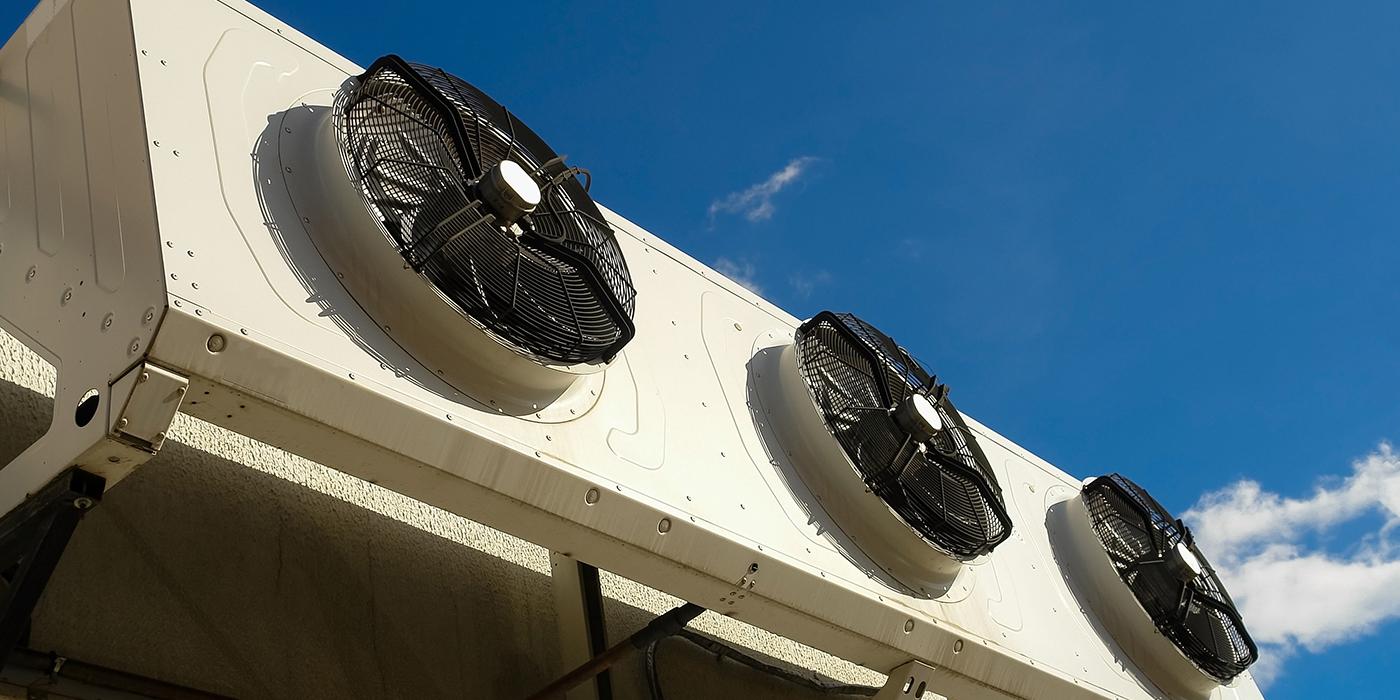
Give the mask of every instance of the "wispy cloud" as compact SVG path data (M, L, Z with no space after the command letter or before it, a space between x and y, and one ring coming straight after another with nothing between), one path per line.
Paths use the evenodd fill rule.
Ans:
M1388 539L1391 532L1400 522L1400 458L1389 444L1382 443L1374 452L1354 462L1349 477L1324 479L1307 498L1288 498L1264 490L1257 482L1245 480L1205 495L1183 517L1191 524L1204 553L1211 558L1241 610L1247 626L1261 647L1261 657L1254 674L1265 686L1277 677L1290 657L1302 651L1315 652L1362 637L1400 615L1400 557ZM1379 523L1342 545L1327 547L1309 542L1339 526L1379 515Z
M719 257L714 264L714 269L735 282L743 286L756 294L762 295L763 290L756 280L757 271L753 263L747 260L735 260L725 257Z
M818 159L809 155L793 159L782 168L768 176L765 180L740 191L733 192L712 202L707 213L712 223L716 216L723 213L741 215L750 222L764 221L771 218L775 211L773 199L777 194L800 179Z
M818 288L829 284L832 280L832 274L824 269L811 272L795 273L789 276L789 283L795 294L803 299L810 298L813 292Z

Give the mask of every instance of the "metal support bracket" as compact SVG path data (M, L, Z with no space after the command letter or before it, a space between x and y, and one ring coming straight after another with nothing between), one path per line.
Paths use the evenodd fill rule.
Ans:
M65 472L0 520L0 585L4 586L0 593L0 667L28 628L31 615L71 536L85 512L94 507L101 498L105 487L105 479L74 467Z
M890 671L886 683L880 691L874 696L875 700L922 700L927 692L935 692L932 686L936 673L936 668L916 660L911 660Z
M557 614L562 666L561 673L579 666L607 650L608 646L605 631L599 576L597 568L561 553L551 552L551 579ZM584 683L567 692L567 700L610 700L612 696L610 679L606 670L589 683Z
M146 362L138 362L112 382L92 392L90 413L83 416L81 403L78 417L55 406L53 422L46 433L8 464L0 468L0 513L21 507L24 500L65 469L76 467L103 478L109 487L157 453L188 389L187 378ZM64 376L60 372L58 393L63 396Z

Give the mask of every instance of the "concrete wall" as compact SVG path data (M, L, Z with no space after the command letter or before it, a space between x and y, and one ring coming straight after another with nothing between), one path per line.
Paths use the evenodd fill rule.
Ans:
M195 419L180 416L162 454L112 489L81 525L36 612L31 647L167 681L245 698L517 698L562 672L546 550ZM773 698L830 697L705 652L681 640L669 640L658 651L658 664L667 700L722 697ZM53 370L9 336L0 331L0 466L44 432L52 405ZM884 676L727 618L706 613L693 628L796 668L809 676L879 686ZM607 573L603 579L610 638L618 640L679 601ZM639 658L613 670L615 698L648 698Z

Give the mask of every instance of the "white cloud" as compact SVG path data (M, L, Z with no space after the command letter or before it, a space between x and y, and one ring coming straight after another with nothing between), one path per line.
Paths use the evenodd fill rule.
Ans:
M832 280L832 274L824 269L809 273L795 273L789 276L789 283L795 293L803 299L808 299L817 288L829 284Z
M738 214L752 222L764 221L771 218L775 210L773 200L774 196L801 178L817 159L808 155L794 159L764 180L741 191L731 193L711 203L708 212L711 222L719 213Z
M733 281L743 286L756 294L763 295L763 290L756 280L757 271L752 262L745 260L736 261L726 257L720 257L715 261L714 269Z
M1261 647L1261 659L1253 673L1265 685L1283 670L1286 659L1302 650L1314 652L1370 634L1380 625L1400 616L1400 559L1387 538L1400 521L1400 458L1389 444L1381 444L1376 451L1354 462L1350 476L1323 480L1307 498L1289 498L1265 491L1257 482L1246 480L1205 495L1183 516L1191 525L1203 552L1211 559L1240 608L1248 629ZM1306 544L1310 537L1368 516L1379 516L1380 523L1345 545L1329 551Z

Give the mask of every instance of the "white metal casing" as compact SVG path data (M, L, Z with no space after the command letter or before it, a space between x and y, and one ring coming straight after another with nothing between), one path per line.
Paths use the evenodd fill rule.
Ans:
M47 0L1 52L7 200L0 201L0 314L6 328L60 366L60 407L94 386L110 387L142 358L190 381L186 412L883 672L917 659L933 668L931 689L955 698L1162 698L1076 601L1056 560L1046 525L1049 508L1077 494L1078 481L969 418L1006 494L1015 534L989 557L970 565L945 594L931 601L907 597L870 578L821 535L779 473L785 458L758 431L748 365L759 352L790 344L797 320L609 210L637 286L636 338L603 374L595 404L580 412L514 416L483 409L419 366L351 298L310 244L314 220L286 217L288 184L317 166L280 149L291 111L329 106L339 85L361 68L240 0ZM24 458L0 471L0 512L73 461ZM27 159L45 169L52 157L74 174L86 158L90 203L121 197L120 213L55 196L54 176L23 166ZM81 323L59 307L67 279L85 280ZM73 100L43 112L71 74L81 78L82 110ZM1261 697L1248 675L1211 695L1218 700ZM105 471L113 481L138 461L118 461ZM61 214L63 248L54 248L54 212ZM30 266L42 268L41 287L24 279ZM86 205L91 230L70 223ZM97 113L95 103L118 109L116 121ZM93 142L113 143L107 164ZM115 319L106 335L99 330L107 312ZM110 270L125 272L113 292ZM61 262L75 272L48 271Z

